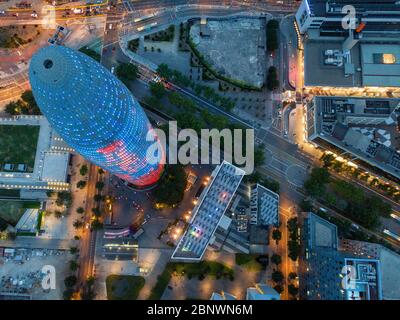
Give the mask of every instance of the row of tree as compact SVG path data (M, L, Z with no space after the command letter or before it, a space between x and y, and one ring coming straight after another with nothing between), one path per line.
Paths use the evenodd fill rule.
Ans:
M330 205L341 211L348 217L368 229L376 229L380 224L380 217L389 217L392 210L391 206L380 198L376 196L368 196L364 191L353 184L346 181L340 180L332 179L327 168L313 168L310 178L305 182L304 187L308 194L313 197L320 199ZM326 190L329 185L329 192Z
M40 115L41 113L31 90L27 90L22 93L21 98L16 101L11 102L6 105L5 108L6 113L10 114L11 115Z

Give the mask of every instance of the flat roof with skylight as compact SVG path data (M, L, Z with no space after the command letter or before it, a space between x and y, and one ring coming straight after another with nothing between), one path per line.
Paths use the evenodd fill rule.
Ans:
M194 209L192 218L186 230L172 255L172 259L189 260L201 260L212 237L231 201L245 173L244 171L225 161L213 171L209 184L200 197L199 202Z

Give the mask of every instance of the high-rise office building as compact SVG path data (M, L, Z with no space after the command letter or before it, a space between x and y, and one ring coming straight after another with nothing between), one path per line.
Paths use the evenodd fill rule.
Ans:
M88 160L138 187L146 187L156 183L162 173L165 154L142 108L125 86L106 69L94 60L80 52L61 46L50 46L41 49L33 56L30 65L29 76L34 96L41 110L59 135L75 150ZM147 156L149 150L154 150L152 157Z

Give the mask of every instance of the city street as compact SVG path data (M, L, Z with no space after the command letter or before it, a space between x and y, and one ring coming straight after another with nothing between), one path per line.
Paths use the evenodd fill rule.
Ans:
M354 224L339 207L320 203L321 199L308 197L303 186L314 167L321 167L323 150L309 143L306 134L306 103L316 95L352 95L354 89L304 88L304 54L294 17L299 2L287 0L245 1L227 0L112 0L90 5L78 1L60 6L50 6L39 0L27 8L16 8L17 0L12 0L7 3L0 2L0 28L31 28L35 36L24 44L0 48L0 116L9 117L4 108L9 102L18 100L23 92L30 89L28 69L31 58L37 50L48 45L57 25L67 27L70 33L62 45L75 49L86 47L100 54L100 63L113 74L120 63L132 63L138 67L138 78L125 84L137 101L142 102L151 95L150 83L160 82L167 92L177 92L179 97L188 99L196 104L193 113L195 118L203 114L220 116L231 124L254 130L254 145L264 153L265 161L256 168L262 179L273 180L279 184L279 226L270 226L268 254L276 253L282 257L280 265L270 263L266 272L252 273L235 264L235 255L226 251L207 251L206 259L225 263L235 270L235 281L206 277L204 281L173 275L168 287L164 292L163 299L209 298L214 291L225 290L244 300L246 288L262 281L274 286L271 276L273 270L280 270L284 274L282 300L292 299L287 286L294 283L299 287L297 279L289 280L289 274L304 272L303 260L293 261L288 255L288 220L296 217L301 227L303 216L299 204L307 197L315 211L321 209L328 216ZM96 285L100 291L99 297L106 300L105 280L110 273L146 276L146 283L138 299L147 298L170 257L174 244L160 236L175 221L191 214L196 202L194 197L215 166L210 164L185 165L186 174L197 178L191 188L185 191L182 202L175 208L156 209L155 186L145 190L134 189L123 180L107 172L99 172L99 166L88 163L88 174L84 177L79 176L79 166L87 161L76 155L72 165L71 191L74 201L70 209L73 213L60 222L53 216L44 227L46 231L43 237L28 239L19 236L15 241L5 240L1 246L68 250L72 247L79 247L79 263L77 288L81 294L87 289L87 279L93 276L99 281ZM223 108L218 99L213 100L196 93L196 84L204 85L205 76L197 82L192 79L192 67L207 72L206 63L201 61L203 52L197 56L198 61L194 64L195 48L187 49L186 54L192 85L186 87L170 82L169 77L161 78L156 69L162 58L128 50L128 42L136 40L143 44L146 36L166 30L170 25L181 26L191 18L199 18L200 29L209 19L246 18L257 18L263 21L263 32L270 18L279 21L276 51L265 51L265 36L260 40L264 58L258 67L268 70L272 67L276 69L279 82L274 89L265 85L259 91L265 120L236 107L241 98L235 95L236 108ZM103 230L92 227L93 221L102 223L104 227L130 227L131 234L140 230L144 231L136 240L139 247L138 262L107 260L103 253ZM172 102L171 96L165 93L158 101L162 108L144 107L145 113L155 127L159 127L174 118L178 119L183 108ZM332 170L331 178L346 181L359 188L369 197L374 195L391 206L395 215L400 218L400 204L368 183ZM400 249L400 242L388 236L384 230L400 235L400 221L393 217L380 219L382 225L373 231L357 225L357 230ZM104 167L113 172L107 165L118 157L123 160L127 180L139 171L125 163L141 157L141 153L112 149L104 159ZM244 95L254 89L227 80L225 66L218 77L213 72L209 79L225 98L231 87L224 88L227 82ZM101 107L112 109L112 118L118 110L118 102L130 95L122 83L118 98ZM112 198L112 211L107 211L104 203L94 196L98 194ZM146 116L125 112L126 118L147 124ZM270 237L275 227L283 234L278 244ZM179 52L181 44L177 39L185 34L181 30L171 42ZM85 226L76 231L73 227L73 222L79 218ZM83 189L78 189L76 185L81 178L88 182ZM98 108L103 116L108 114L96 104L87 114ZM128 141L144 130L129 132ZM115 92L106 86L103 92L107 97ZM102 76L108 75L111 83L118 87L111 74L104 72ZM99 208L101 213L96 220L92 208ZM99 132L108 134L110 121ZM247 97L250 110L256 99ZM47 210L55 210L55 204L49 201ZM82 206L86 212L80 215L75 211ZM183 249L191 251L192 239ZM105 183L103 189L96 187L98 181ZM232 60L232 67L238 67L239 62ZM98 155L104 149L95 149ZM164 54L164 47L157 49ZM250 207L246 213L250 217ZM235 59L223 57L228 61ZM69 92L75 92L75 86Z

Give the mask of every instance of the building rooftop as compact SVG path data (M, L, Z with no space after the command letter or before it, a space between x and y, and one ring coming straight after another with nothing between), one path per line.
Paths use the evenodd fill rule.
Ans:
M400 46L397 44L361 44L361 56L362 82L363 86L384 87L400 87Z
M361 258L345 258L345 265L348 267L354 268L355 272L354 277L354 286L348 290L346 290L346 300L382 300L381 278L380 280L381 275L380 264L379 260L365 259Z
M237 300L237 299L234 295L227 293L223 291L221 293L215 292L213 292L211 297L210 300Z
M351 250L344 251L338 244L337 226L313 213L307 213L304 223L303 233L302 237L305 242L305 251L304 260L306 268L306 272L302 275L301 286L301 294L308 299L335 300L382 300L382 291L380 261L371 257L358 257L357 251ZM344 270L352 270L352 276L347 288L343 282L344 276Z
M31 151L33 160L32 163L22 163L13 165L15 169L21 169L21 171L14 171L12 172L0 170L0 188L23 189L52 190L69 190L69 184L67 181L67 174L71 149L65 146L63 142L59 137L55 144L56 135L47 120L44 116L16 116L9 118L0 118L0 125L4 127L9 125L13 127L21 127L21 129L27 128L38 127L38 133L34 140L35 147ZM53 148L56 144L61 147ZM27 141L27 143L32 143L32 141ZM23 167L27 170L22 171ZM22 150L25 147L21 146Z
M307 106L307 130L308 140L315 141L322 139L336 147L349 152L360 159L390 174L395 177L400 178L400 144L399 139L400 135L397 128L400 114L400 99L357 98L341 97L320 97L316 96Z
M340 249L359 257L379 260L380 264L381 276L382 298L386 300L400 300L400 277L398 271L398 266L400 263L400 255L379 244L353 240L342 239Z
M343 63L339 66L327 63L327 57L325 53L328 50L340 50L343 54L343 40L309 40L304 42L304 80L305 86L330 87L400 87L400 46L397 44L377 44L357 42L348 52L349 60L344 59Z
M250 209L251 207L251 218L250 223L257 225L278 225L279 221L279 195L272 191L257 183L252 189L251 194Z
M344 5L351 5L355 7L357 13L362 14L367 14L365 13L382 15L395 14L400 10L400 5L397 0L331 0L304 0L307 2L310 14L316 16L344 16L341 12Z
M308 217L308 225L307 229L309 233L307 246L311 249L320 248L328 248L336 250L338 247L337 226L322 218L314 214L310 214Z
M280 294L275 290L269 286L265 284L257 284L255 285L257 286L248 288L247 291L246 300L280 300Z
M200 197L199 202L193 210L193 215L185 232L181 238L172 256L172 259L197 260L201 259L213 235L232 199L245 173L244 171L225 161L215 169L211 176L209 184Z
M69 159L69 153L63 152L56 152L53 151L49 152L44 152L43 162L42 181L64 181L67 174L68 165Z

